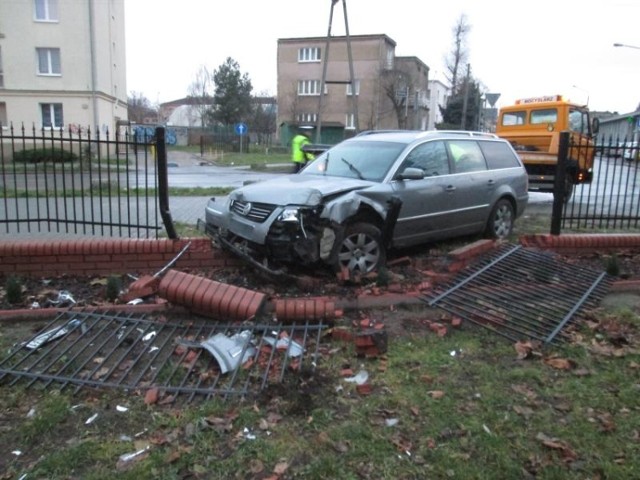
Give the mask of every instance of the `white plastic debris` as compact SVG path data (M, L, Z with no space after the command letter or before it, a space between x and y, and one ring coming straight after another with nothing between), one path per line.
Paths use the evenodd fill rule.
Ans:
M35 408L31 408L27 414L27 418L31 418L35 417L36 413L36 412Z
M75 300L69 291L62 290L58 292L58 295L55 300L48 299L47 302L50 305L58 307L71 306L76 304Z
M151 448L148 444L147 446L135 452L124 454L119 457L119 462L125 463L135 459L137 457L138 457L146 452Z
M20 450L13 450L11 453L16 456L18 456L22 455L22 451Z
M400 421L396 418L388 418L386 419L385 420L385 424L387 427L391 427L396 426L399 422Z
M244 437L245 439L250 440L254 440L257 438L255 434L251 433L250 429L249 429L245 427L243 431Z
M88 425L94 422L99 415L100 414L96 413L90 417L85 421L85 425Z
M117 411L120 412L127 412L129 410L128 407L123 406L119 405L117 405L116 408Z
M36 301L35 301L30 305L30 309L40 309L41 307L40 303Z
M128 302L127 301L127 305L136 305L141 304L145 301L141 298L137 298L132 300Z
M146 342L149 341L155 337L157 333L156 331L151 331L142 338L142 340Z
M54 328L37 336L28 342L25 346L30 349L36 349L45 344L51 341L62 337L69 333L73 329L81 324L80 320L76 319L72 319L72 320L65 324Z
M288 356L293 358L301 356L304 352L303 347L297 342L287 337L277 339L273 337L264 337L264 341L273 347L279 350L286 350Z
M369 375L367 371L365 370L361 370L355 375L354 376L345 378L344 381L351 383L356 383L357 385L361 385L365 384L368 380Z

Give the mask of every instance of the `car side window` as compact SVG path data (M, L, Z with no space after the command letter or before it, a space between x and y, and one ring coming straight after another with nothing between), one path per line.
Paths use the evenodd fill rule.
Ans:
M433 141L421 144L414 148L406 157L400 170L401 171L409 167L422 169L426 176L437 176L451 173L446 148L443 141Z
M520 163L516 155L506 143L500 142L480 141L479 144L486 160L489 169L493 170L497 169L512 168L519 167Z
M448 144L449 150L453 159L456 173L466 173L486 170L487 166L483 155L477 142L469 140L452 140L447 142Z

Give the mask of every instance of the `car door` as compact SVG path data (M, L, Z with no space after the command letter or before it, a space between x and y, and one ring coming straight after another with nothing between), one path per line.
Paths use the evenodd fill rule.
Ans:
M484 229L495 194L496 188L496 183L493 172L487 168L487 162L477 141L470 139L446 140L447 148L452 160L453 169L451 183L456 188L455 202L452 206L455 210L453 215L457 230L460 234L467 233L475 233Z
M417 145L405 158L396 172L392 185L394 195L401 199L402 205L394 231L393 242L395 246L405 246L421 243L428 240L450 236L456 228L454 208L451 207L458 202L455 198L457 194L455 186L452 182L450 158L444 140L434 140ZM424 179L398 179L398 175L408 168L420 168L424 173Z

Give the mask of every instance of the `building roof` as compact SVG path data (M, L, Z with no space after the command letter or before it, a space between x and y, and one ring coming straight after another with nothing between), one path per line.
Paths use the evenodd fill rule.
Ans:
M397 44L395 41L385 34L369 34L365 35L349 35L349 39L352 41L365 40L383 39L395 47ZM278 39L278 43L291 43L314 42L327 42L327 36L317 36L315 37L306 37L284 38ZM345 41L347 37L345 36L332 36L328 37L333 41Z

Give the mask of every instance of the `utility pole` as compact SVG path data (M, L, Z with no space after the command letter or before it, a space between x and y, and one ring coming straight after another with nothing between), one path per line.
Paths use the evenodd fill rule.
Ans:
M351 85L352 99L352 105L354 117L354 128L359 132L359 124L357 104L356 86L354 76L352 52L349 31L346 2L346 0L342 0L346 33L346 38L350 78L349 82L341 81L326 81L330 44L334 6L339 0L331 0L331 5L326 43L325 46L325 52L323 56L323 62L322 75L320 87L320 94L318 103L318 107L316 131L315 142L319 144L321 140L322 120L322 110L325 85L328 83L339 83L344 84L348 83Z
M466 118L468 102L469 85L470 77L470 64L467 64L467 74L465 78L464 95L463 99L463 103L461 123L461 130L466 130Z

